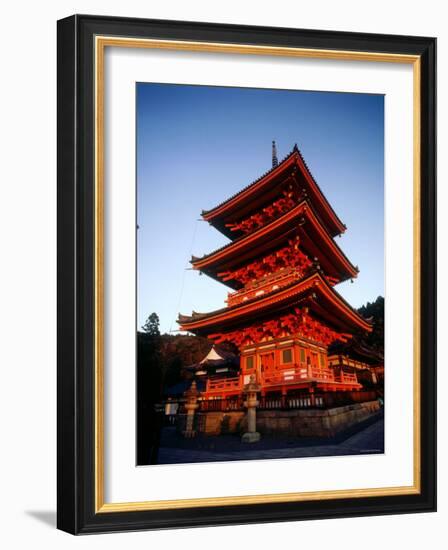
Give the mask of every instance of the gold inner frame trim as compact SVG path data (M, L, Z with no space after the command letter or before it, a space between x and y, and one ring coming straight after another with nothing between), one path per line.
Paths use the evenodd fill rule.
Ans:
M95 465L95 513L121 512L268 503L291 502L420 494L421 488L421 463L420 450L421 436L420 413L420 369L420 274L421 268L420 251L421 229L420 204L420 185L421 145L420 141L421 109L420 91L421 85L420 56L384 53L266 46L204 42L131 38L107 36L96 36L94 45L95 71L95 321ZM414 342L413 387L413 485L407 486L268 494L133 502L109 503L104 502L104 205L104 56L106 47L138 48L232 54L276 56L335 60L363 61L413 64L413 256Z

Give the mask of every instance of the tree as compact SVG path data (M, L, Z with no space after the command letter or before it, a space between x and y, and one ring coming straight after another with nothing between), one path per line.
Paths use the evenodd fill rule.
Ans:
M379 296L373 303L367 302L368 303L357 310L364 317L373 321L373 331L366 336L366 343L382 353L384 353L384 297Z
M152 336L160 336L160 331L159 329L160 321L158 316L157 313L153 312L148 317L145 323L142 327L142 330L146 333Z
M165 388L178 383L182 380L182 370L184 363L181 356L175 354L164 366L164 378L163 382Z
M160 440L161 423L163 416L157 406L163 402L166 387L175 385L187 378L189 374L184 372L183 367L199 362L210 349L211 343L207 339L198 336L184 335L160 334L158 315L154 312L147 319L141 330L137 332L137 459L138 465L157 463L157 456Z
M160 343L161 339L159 327L159 316L153 312L147 319L145 324L142 328L143 332L137 332L137 430L138 434L137 455L137 464L144 464L153 463L156 459L159 442L159 423L160 419L155 408L156 404L160 402L162 395L163 373L162 360L160 350Z

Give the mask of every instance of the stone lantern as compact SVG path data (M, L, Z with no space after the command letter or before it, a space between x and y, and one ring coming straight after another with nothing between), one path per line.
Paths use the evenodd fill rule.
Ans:
M196 381L193 381L190 387L184 394L186 398L185 407L187 413L186 424L186 428L183 433L184 437L191 438L196 436L196 431L192 428L194 428L194 418L195 412L199 406L198 402L199 392L197 389Z
M259 402L257 398L257 394L261 389L261 385L256 382L255 374L251 374L249 383L244 386L243 391L245 398L244 405L247 409L247 432L242 435L242 442L253 443L260 440L260 435L256 430L256 407L258 406Z

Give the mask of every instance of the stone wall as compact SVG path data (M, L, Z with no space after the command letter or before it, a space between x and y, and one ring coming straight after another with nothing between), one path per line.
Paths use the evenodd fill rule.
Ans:
M333 437L342 431L355 425L376 413L380 409L379 401L373 401L360 403L324 410L304 410L282 411L278 410L270 411L257 411L257 430L262 434L294 436L303 437Z
M257 410L257 431L263 434L299 437L333 437L342 431L355 425L376 413L381 408L377 400L323 410L314 409L306 410ZM202 412L197 415L197 427L198 431L207 435L217 435L225 433L243 433L245 428L245 412L241 411L220 412Z
M198 414L198 429L199 431L208 435L218 435L228 433L240 433L243 429L245 421L245 411L239 411L221 412L215 411L217 412L203 412Z

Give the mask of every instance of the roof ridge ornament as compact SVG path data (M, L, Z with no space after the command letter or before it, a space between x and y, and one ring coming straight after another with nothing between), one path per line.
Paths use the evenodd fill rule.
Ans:
M275 168L277 165L278 167L278 160L276 144L275 140L273 140L272 143L272 168Z

